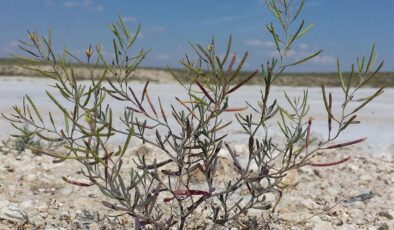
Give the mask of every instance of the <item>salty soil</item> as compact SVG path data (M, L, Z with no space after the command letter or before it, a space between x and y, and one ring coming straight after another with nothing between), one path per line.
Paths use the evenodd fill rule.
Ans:
M319 168L307 167L291 172L284 181L288 186L284 191L283 197L276 212L270 216L269 226L274 229L347 229L394 229L394 161L388 157L382 157L378 159L370 157L363 157L363 150L353 146L339 151L322 153L315 159L321 162L331 162L347 156L352 156L351 160L343 164L326 168ZM32 229L95 229L130 229L133 225L132 221L127 216L109 217L105 215L115 216L122 213L112 211L103 207L100 202L106 200L95 187L77 187L62 181L61 176L70 176L77 180L83 179L78 173L80 166L74 162L65 162L53 165L51 158L33 154L28 150L19 154L2 146L0 156L0 229L5 229L24 224ZM255 210L250 210L249 219L236 224L238 228L247 229L253 226L263 229L263 218L268 220L268 213ZM135 147L127 153L126 164L138 154L152 154L151 150L145 146ZM219 180L229 180L231 175L231 166L221 168ZM267 200L272 202L275 198L274 194L267 194ZM240 152L247 147L238 144L237 148ZM238 197L247 196L245 192L241 191ZM238 153L245 156L247 151ZM252 217L257 217L256 224Z
M389 89L360 114L361 124L352 128L341 137L340 142L368 136L368 141L354 147L320 153L315 161L322 162L331 162L349 156L353 159L341 165L324 168L307 167L290 173L286 179L287 187L276 212L270 216L257 210L250 210L248 220L237 223L237 228L263 228L263 220L270 220L268 224L273 229L394 229L394 144L394 109L393 105L394 89ZM80 165L72 161L53 164L51 158L40 155L35 155L28 150L18 153L10 149L11 145L0 147L0 229L14 228L24 224L32 229L130 229L133 225L133 221L125 215L116 217L119 213L104 208L100 203L105 199L95 187L77 187L64 182L60 177L67 176L80 180ZM0 79L0 112L8 114L12 112L11 105L21 105L23 95L30 94L44 113L49 111L60 114L45 96L45 89L52 90L47 85L51 83L44 79L29 79L17 80L13 78ZM312 129L313 135L318 138L325 138L327 120L322 104L319 88L309 88L311 109L310 114L314 118ZM162 101L175 104L174 95L181 97L185 93L174 84L151 84L151 94L162 97ZM245 101L254 102L259 99L260 86L246 86L229 100L234 107L241 107L245 105ZM235 123L226 129L230 136L229 142L235 146L240 157L246 156L247 147L241 129ZM282 106L286 106L283 96L284 89L291 96L301 96L303 88L275 87L272 94ZM134 142L133 147L127 154L126 161L130 162L138 154L155 154L147 147ZM0 117L0 140L6 140L13 131L7 121ZM222 154L223 166L218 174L222 176L221 180L229 179L232 174L231 165L226 164L228 155ZM334 96L334 108L340 106L341 93L339 88L330 88ZM125 105L114 101L109 101L114 108L114 115L120 115ZM133 83L132 87L138 91L143 89L143 83ZM365 89L360 98L372 93L375 89ZM267 194L267 200L272 202L275 198L274 194ZM246 192L240 191L239 196L248 196ZM229 113L225 119L231 120L233 115ZM273 129L273 134L278 136L278 130ZM59 118L60 125L63 120Z
M364 137L369 139L360 145L366 149L365 153L376 156L383 155L393 156L394 148L394 88L387 88L384 93L357 114L361 124L356 126L351 127L343 133L339 141L348 141ZM43 79L20 77L11 77L5 78L0 77L0 113L8 114L12 114L12 106L16 105L21 106L23 97L27 94L33 99L44 117L48 112L52 112L58 124L64 123L63 115L61 113L47 96L44 90L47 90L57 97L64 106L71 109L71 104L61 100L60 94L50 86L55 82L48 79ZM299 97L303 95L303 90L308 89L309 95L310 115L313 119L312 132L321 137L327 137L327 115L325 111L321 94L321 89L317 87L306 88L302 87L293 87L277 86L272 88L271 99L277 99L277 103L283 107L289 109L289 106L284 97L284 90L291 97ZM181 109L174 97L176 96L182 99L186 98L185 89L174 83L156 84L151 82L149 89L152 99L154 105L158 106L157 97L160 97L164 105L166 112L170 115L170 104L174 105L176 109ZM240 108L246 106L246 101L255 106L260 98L260 91L263 85L243 86L231 96L229 100L230 107ZM230 134L229 138L233 140L243 141L247 141L242 133L242 129L234 119L234 113L226 113L224 119L227 121L235 121L225 130ZM333 113L338 115L340 111L343 94L340 88L329 88L326 90L333 93ZM124 108L129 104L120 102L112 98L108 98L108 102L111 106L115 117L123 116ZM7 121L0 117L0 140L4 140L14 131ZM368 97L377 90L373 88L365 88L359 92L358 98ZM142 93L145 83L133 82L129 85L135 90L138 95ZM280 131L273 122L271 134L276 134ZM118 126L123 125L118 119L114 121ZM170 124L175 124L174 120L169 120ZM250 109L247 113L254 113ZM86 82L80 82L83 84L89 84Z

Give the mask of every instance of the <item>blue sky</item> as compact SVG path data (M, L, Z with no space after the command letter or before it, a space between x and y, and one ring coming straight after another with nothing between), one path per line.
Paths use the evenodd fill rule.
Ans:
M27 29L43 34L52 27L54 47L60 51L64 46L78 55L90 44L101 43L107 53L111 52L111 38L108 24L115 21L118 14L122 15L131 28L136 28L137 23L142 23L142 36L138 39L137 47L151 50L148 57L144 62L144 66L169 66L179 67L179 61L186 53L191 54L189 42L207 44L214 34L219 49L223 50L229 34L233 35L234 52L240 54L246 51L250 54L245 68L249 70L256 69L272 55L274 50L271 39L264 26L273 20L261 0L110 0L1 0L0 5L0 27L2 32L0 38L0 57L6 57L16 51L17 39L25 38ZM375 41L380 60L385 60L384 71L394 71L394 0L308 0L302 16L308 23L315 23L313 30L294 46L293 57L288 58L296 58L319 49L324 49L324 53L319 57L293 70L298 71L336 71L336 58L341 58L344 70L355 62L356 57L368 54L371 46Z

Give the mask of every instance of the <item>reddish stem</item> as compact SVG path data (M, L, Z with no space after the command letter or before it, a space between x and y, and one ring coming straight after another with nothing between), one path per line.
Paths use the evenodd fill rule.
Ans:
M234 54L231 61L229 66L226 72L226 76L225 74L226 79L226 81L231 72L234 64L236 60L237 56L238 55Z
M368 138L363 138L359 139L352 141L344 143L334 145L324 148L325 149L333 149L342 147L352 145L365 141Z
M213 99L206 90L201 83L197 80L195 81L198 86L209 100L211 103L215 103L215 101Z
M310 138L310 134L312 122L312 118L309 118L308 124L306 137L306 141L305 146L307 152L308 150L308 149Z
M346 157L348 158L345 158L339 161L326 163L311 163L308 165L315 167L326 167L338 165L347 161L351 159L351 157Z
M86 183L74 181L67 179L69 178L63 177L62 178L63 180L68 183L75 185L84 187L88 187L93 185L93 183Z

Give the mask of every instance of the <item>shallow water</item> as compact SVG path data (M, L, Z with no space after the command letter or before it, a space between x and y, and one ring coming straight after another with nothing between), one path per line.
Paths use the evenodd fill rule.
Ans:
M365 153L394 156L394 89L386 89L384 94L379 97L364 109L358 112L359 119L363 122L359 125L351 127L340 137L339 142L343 141L347 141L364 137L368 137L367 141L359 145ZM43 79L20 77L8 77L6 78L0 78L0 112L7 114L12 113L12 105L22 105L22 99L25 94L29 94L41 109L42 113L52 111L55 115L59 113L46 95L45 90L52 92L56 97L56 91L50 87L51 82L47 79ZM327 137L327 118L322 99L320 88L314 88L308 88L309 94L310 112L310 116L314 118L312 132L319 136ZM172 83L160 84L151 83L149 88L153 103L157 105L157 96L160 96L163 103L167 109L167 113L170 114L170 109L169 104L176 104L174 97L185 98L185 93L183 89L177 85ZM261 86L245 86L235 93L230 97L229 104L233 107L241 107L245 106L245 101L251 102L254 106L260 95ZM271 98L277 98L278 102L281 106L288 107L283 92L285 90L290 97L301 96L305 88L299 87L284 87L273 87ZM247 139L242 133L241 127L235 121L227 130L230 140L237 142L241 142ZM332 92L334 113L339 112L342 93L340 88L329 88L326 90ZM9 123L4 119L0 117L0 139L5 139L13 130ZM122 114L124 108L127 104L108 98L108 103L112 106L115 116ZM144 84L136 82L131 84L132 88L139 94L143 91ZM364 97L372 94L377 89L370 89L369 88L361 90L358 97ZM235 120L232 113L226 113L224 120ZM273 123L273 133L279 135L278 130ZM63 116L59 116L59 123L63 123ZM122 125L118 120L117 125ZM181 109L177 105L176 109ZM169 121L173 124L174 120ZM66 106L71 104L65 103Z

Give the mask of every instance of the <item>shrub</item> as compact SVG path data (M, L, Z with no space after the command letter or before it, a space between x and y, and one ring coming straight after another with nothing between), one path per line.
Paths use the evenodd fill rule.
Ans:
M317 152L355 144L362 142L365 138L338 144L333 143L344 130L359 122L356 113L381 93L383 88L367 98L358 98L357 94L361 87L376 76L383 63L373 70L376 57L374 47L369 58L357 59L357 68L353 67L349 78L344 79L338 60L338 73L344 97L339 114L334 114L332 94L322 86L322 94L327 115L328 138L318 144L310 135L313 120L308 117L308 91L298 98L291 98L285 93L289 110L270 97L271 87L286 69L309 60L320 54L320 51L297 61L289 63L286 57L294 43L313 27L298 20L304 4L304 0L294 10L291 1L266 0L266 5L278 20L278 25L268 24L267 29L275 43L277 55L263 65L260 74L257 70L242 80L238 76L249 54L245 53L237 64L237 55L231 55L231 36L224 57L218 56L214 39L207 47L197 44L192 46L199 59L192 61L187 57L181 61L185 69L185 77L169 69L187 94L186 98L175 97L182 109L178 110L173 106L164 105L160 99L154 104L147 81L142 93L138 96L130 81L135 71L146 55L144 49L132 56L129 52L137 39L139 28L133 34L125 25L120 16L118 22L109 26L113 34L114 59L110 63L104 58L100 46L86 48L86 61L89 65L90 84L86 85L76 81L73 71L73 64L85 62L66 50L58 59L51 46L51 39L29 32L29 40L21 43L20 48L28 53L31 57L21 57L23 61L31 63L47 62L52 67L50 71L24 66L54 80L54 88L63 96L61 100L47 91L47 95L64 117L64 125L58 125L50 112L45 118L29 96L22 108L14 107L14 114L7 118L15 125L29 125L34 128L34 134L50 143L65 142L63 149L55 151L29 146L33 151L55 157L57 161L72 160L78 161L84 167L83 174L91 183L85 183L63 178L67 182L80 186L96 186L109 199L101 203L108 208L124 212L133 217L135 229L148 228L167 229L173 226L183 230L187 225L197 227L206 224L218 226L230 226L246 217L249 209L256 209L274 211L281 197L284 188L283 179L290 170L306 166L331 166L345 162L350 158L327 163L317 163L313 160ZM226 128L231 124L223 119L223 113L233 113L248 138L248 156L246 162L241 162L227 138ZM259 102L247 102L246 108L235 108L231 106L231 95L257 75L265 79ZM151 160L141 153L131 166L124 167L124 160L128 157L127 150L136 138L155 149ZM109 96L127 105L121 118L122 126L117 128L111 106L105 99ZM217 173L224 160L219 154L222 149L228 150L231 161L227 166L234 176L226 181ZM272 124L278 124L285 142L277 142L269 131ZM123 135L125 140L121 146L110 148L109 143ZM266 202L266 193L276 193L276 202ZM105 66L98 79L94 77L100 64ZM193 183L196 174L200 174L201 183ZM241 198L238 193L242 190L250 194ZM205 218L205 222L195 222L196 216ZM278 123L270 123L274 117L278 117ZM350 102L358 106L349 108ZM293 32L293 25L299 23ZM153 139L148 133L155 133ZM69 108L63 101L69 102Z
M19 153L24 152L27 146L32 146L37 148L41 148L42 143L39 139L35 138L35 132L30 130L28 125L24 125L22 128L15 126L15 128L21 133L17 135L13 135L12 134L13 138L6 141L3 141L2 144L6 147L8 151L4 151L7 152L13 150L17 151Z

